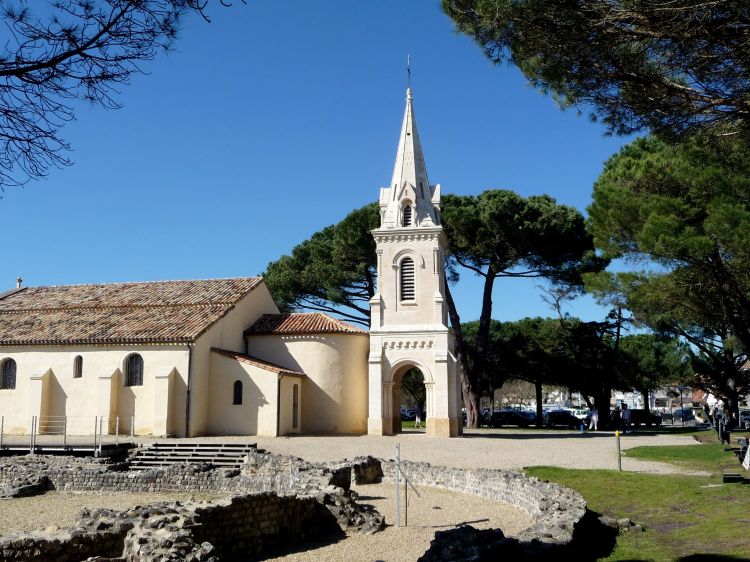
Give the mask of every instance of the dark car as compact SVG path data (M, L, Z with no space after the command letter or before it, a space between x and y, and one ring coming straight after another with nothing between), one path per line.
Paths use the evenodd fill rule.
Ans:
M487 423L493 427L501 427L505 425L512 425L525 428L529 426L532 422L529 416L524 412L516 410L497 410L492 413L492 418Z
M694 420L695 416L692 408L683 408L681 409L676 409L673 413L673 417L674 421L687 421Z
M566 426L572 429L579 427L586 422L581 420L568 411L560 409L561 410L551 410L546 413L544 417L545 425L549 427L558 426Z
M645 425L648 427L657 426L661 426L662 422L662 418L659 414L643 409L630 409L631 415L631 425L634 427L638 427L641 425Z

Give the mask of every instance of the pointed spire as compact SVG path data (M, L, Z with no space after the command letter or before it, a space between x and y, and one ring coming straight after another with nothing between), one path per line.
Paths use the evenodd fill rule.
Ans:
M429 182L425 162L414 116L411 88L407 88L406 97L406 105L391 184L394 189L392 196L397 199L404 183L410 184L417 193L417 197L429 198Z
M422 227L432 227L439 224L436 208L440 202L440 186L430 186L421 145L414 115L411 87L406 89L406 104L391 184L386 188L382 188L380 194L381 228ZM403 210L408 206L409 211ZM405 221L404 216L410 217Z

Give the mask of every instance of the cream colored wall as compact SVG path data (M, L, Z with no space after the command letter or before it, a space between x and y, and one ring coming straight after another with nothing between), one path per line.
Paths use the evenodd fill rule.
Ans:
M213 435L249 435L276 436L276 429L278 378L277 374L216 353L211 353L210 360L211 382L209 393L209 414L207 432ZM241 405L233 405L233 386L238 379L243 385L243 400Z
M121 432L128 433L131 415L135 415L135 430L137 434L165 434L173 429L158 420L176 403L173 389L168 397L163 395L164 386L157 384L157 379L171 372L170 379L186 382L188 364L188 354L186 345L167 345L163 346L116 346L0 347L0 361L11 356L17 363L16 390L0 390L0 415L5 416L5 430L28 432L28 420L33 416L68 416L68 434L92 434L94 430L94 417L98 415L111 415L110 428L114 430L114 417L119 415ZM125 387L122 374L126 357L133 352L139 352L144 360L144 383L142 387ZM83 377L73 379L73 362L76 355L83 356ZM35 395L34 384L43 384L41 396ZM32 380L45 373L49 373L41 380Z
M193 347L191 376L192 380L190 424L189 436L203 435L209 433L210 418L213 414L210 408L211 366L211 347L244 353L245 347L243 332L263 314L271 314L279 312L266 285L262 283L236 304L232 310L197 339ZM175 411L179 417L175 422L177 436L185 436L185 393L181 393L182 401L178 400Z
M289 435L288 434L301 432L303 385L305 381L304 377L288 376L283 376L280 382L279 409L279 436ZM298 424L296 428L293 426L294 407L293 391L295 384L298 388L298 401L297 405L298 415Z
M369 337L365 334L321 334L298 336L249 336L248 349L249 354L289 369L303 371L308 377L302 382L302 402L301 431L307 433L350 433L359 434L367 432L368 398L368 361Z

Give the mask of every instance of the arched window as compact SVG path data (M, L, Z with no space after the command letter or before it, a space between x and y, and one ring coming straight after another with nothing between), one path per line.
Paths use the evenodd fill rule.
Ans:
M243 397L243 385L241 381L238 380L234 382L233 389L233 405L241 405Z
M73 374L73 378L82 378L83 359L81 355L74 357Z
M401 261L400 270L400 291L401 301L411 301L415 300L415 267L414 262L410 257L406 257Z
M2 373L0 379L0 389L16 389L16 361L8 357L2 364Z
M143 358L138 354L132 354L127 358L126 365L126 386L143 386L143 373L144 367Z
M402 216L403 219L402 226L412 226L412 209L411 205L407 202L404 206Z

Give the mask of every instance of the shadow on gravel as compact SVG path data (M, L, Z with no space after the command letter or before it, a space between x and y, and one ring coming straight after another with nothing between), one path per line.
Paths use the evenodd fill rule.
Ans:
M570 560L589 562L608 556L614 549L618 530L601 523L597 512L588 511L576 528L574 541L567 545L552 545L542 541L520 542L512 537L505 537L500 529L477 529L468 525L437 532L428 549L418 562L452 562L456 560L471 560L477 562L495 562L499 560L520 561L542 560L557 561Z

